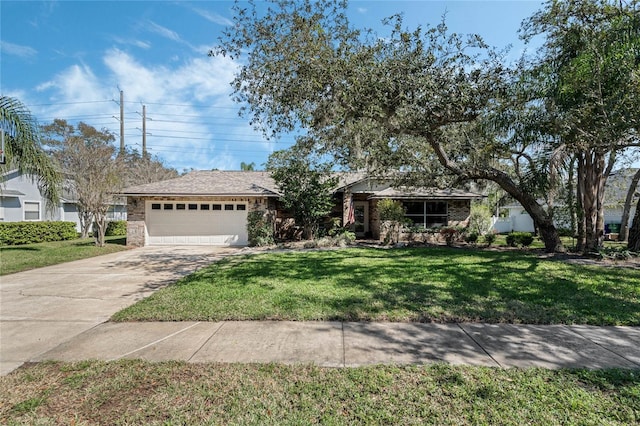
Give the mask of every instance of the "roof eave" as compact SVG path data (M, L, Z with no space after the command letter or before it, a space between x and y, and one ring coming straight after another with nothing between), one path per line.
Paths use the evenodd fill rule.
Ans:
M123 196L140 197L280 197L280 195L272 193L267 194L245 193L170 193L166 192L152 193L125 192L118 194Z

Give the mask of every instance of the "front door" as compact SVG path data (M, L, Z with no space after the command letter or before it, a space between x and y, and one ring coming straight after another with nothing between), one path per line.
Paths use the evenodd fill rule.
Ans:
M354 226L354 230L357 237L364 237L369 231L369 221L368 202L364 201L355 201L354 204L354 217L355 221Z

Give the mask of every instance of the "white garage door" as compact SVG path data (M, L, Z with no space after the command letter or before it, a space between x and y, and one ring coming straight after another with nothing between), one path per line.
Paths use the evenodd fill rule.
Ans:
M213 202L209 201L191 202L152 201L146 203L146 222L150 245L219 245L223 246L236 245L246 245L248 241L247 230L247 204L240 202Z

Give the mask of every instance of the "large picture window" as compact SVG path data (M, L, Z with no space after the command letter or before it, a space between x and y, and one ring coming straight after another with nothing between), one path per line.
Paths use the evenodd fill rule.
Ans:
M406 212L405 217L413 222L415 226L427 228L444 226L448 225L447 212L448 207L447 202L441 201L418 201L413 200L402 202Z

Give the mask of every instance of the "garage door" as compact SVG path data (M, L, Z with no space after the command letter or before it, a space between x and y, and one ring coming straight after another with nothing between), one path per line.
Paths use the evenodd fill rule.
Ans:
M146 222L150 245L219 245L223 246L236 245L246 245L248 240L246 225L247 225L247 203L229 202L176 202L164 201L160 202L146 202Z

